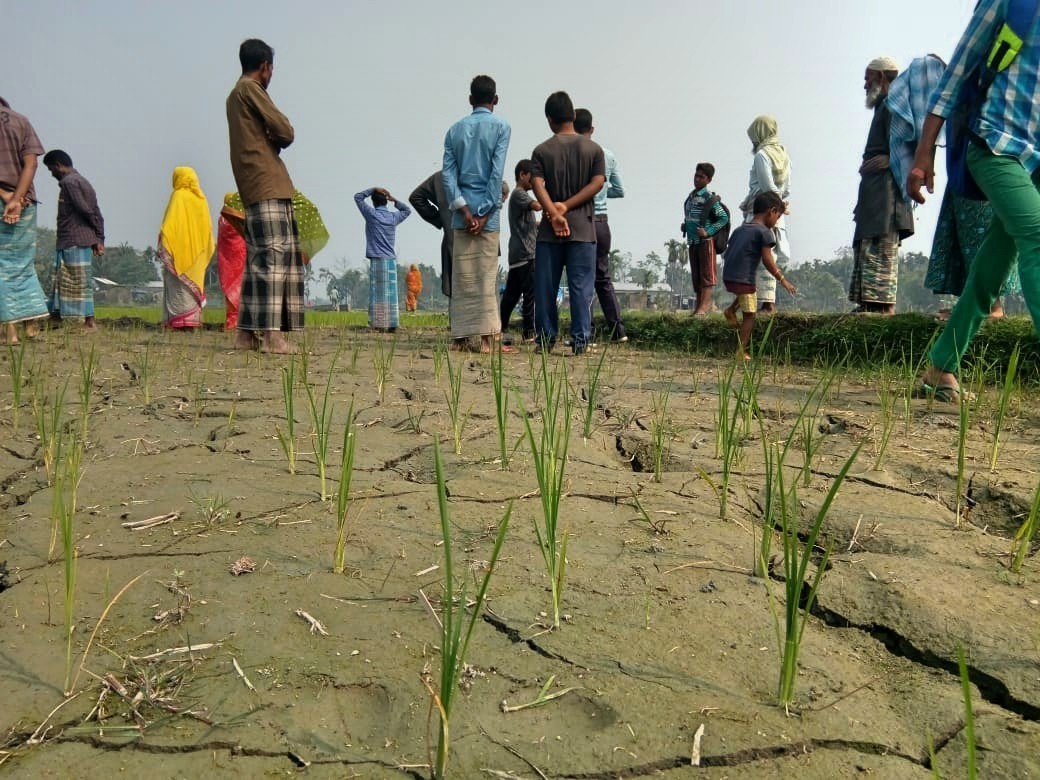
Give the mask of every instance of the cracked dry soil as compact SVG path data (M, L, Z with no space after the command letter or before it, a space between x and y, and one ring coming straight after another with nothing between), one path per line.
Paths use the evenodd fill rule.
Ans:
M78 425L79 352L91 343L52 332L27 348L24 398L16 430L5 353L0 460L0 558L8 570L0 600L0 773L37 777L227 777L306 773L321 777L426 777L435 723L422 677L436 668L438 629L417 594L420 588L437 604L441 588L441 547L433 473L432 436L443 440L458 567L479 573L506 505L515 502L511 526L469 654L470 670L452 722L451 777L591 778L657 777L931 777L930 743L942 777L964 776L966 748L956 653L964 645L971 669L980 765L984 777L1040 777L1040 558L1034 548L1020 576L1006 572L1006 551L1038 480L1036 393L1019 393L996 472L989 473L987 458L995 390L986 390L967 441L974 505L966 522L955 525L956 410L914 400L908 425L899 418L881 472L871 468L882 407L870 377L843 376L819 408L828 430L801 501L810 514L860 439L867 442L824 526L832 557L804 638L793 713L774 706L779 661L765 582L749 575L764 483L761 442L748 441L732 480L728 519L719 519L714 424L722 360L616 349L605 359L591 437L582 438L582 406L596 358L552 357L566 365L576 403L561 522L570 531L562 629L541 631L550 596L532 525L541 511L526 442L501 469L489 358L451 355L463 368L462 407L469 410L460 455L452 454L447 372L437 356L443 333L400 332L383 399L377 394L377 353L388 354L388 338L359 331L311 330L310 382L319 396L337 348L330 481L334 492L343 424L353 395L358 437L345 576L331 573L335 502L321 503L305 394L297 392L298 474L290 475L275 432L285 427L279 376L288 359L231 352L222 333L171 334L112 328L93 340L98 357L75 521L79 552L73 642L75 668L105 607L127 582L141 575L106 614L77 680L78 695L58 710L64 680L63 563L49 558L51 502L29 405L34 374L50 395L68 378L67 420ZM785 438L819 373L767 366L760 394L761 415L770 437ZM663 479L648 474L654 397L670 391ZM532 409L538 358L526 351L505 357L508 380ZM530 702L551 674L556 688L577 688L540 708L504 713L500 705ZM180 511L177 521L136 532L121 524ZM511 448L524 430L514 398L507 428ZM703 723L700 769L689 766L694 734ZM320 620L330 635L309 632L297 609ZM233 577L228 568L246 555L256 571ZM202 643L213 647L146 659L159 651ZM660 530L640 519L632 492Z

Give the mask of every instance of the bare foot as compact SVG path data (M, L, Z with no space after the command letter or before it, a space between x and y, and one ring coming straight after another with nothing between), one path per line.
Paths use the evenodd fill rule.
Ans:
M258 340L253 332L244 330L237 330L235 339L232 348L246 350L253 350L257 348L258 344Z
M278 332L273 331L265 333L262 338L261 349L262 352L272 354L296 354L298 351L297 347L288 341Z
M989 315L989 319L1001 319L1005 317L1005 312L1002 304L998 299L991 307Z
M466 352L470 351L470 347L468 339L457 339L452 342L450 347L451 351Z
M96 319L93 317L87 317L84 321L82 330L89 333L96 332L100 329L96 322Z
M26 322L25 327L25 334L27 338L34 339L40 335L40 326L35 322Z

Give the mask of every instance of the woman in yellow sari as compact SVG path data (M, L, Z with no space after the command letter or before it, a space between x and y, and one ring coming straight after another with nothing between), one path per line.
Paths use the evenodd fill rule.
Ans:
M173 173L173 189L162 223L158 240L157 255L163 269L164 294L162 323L164 327L176 329L202 327L201 311L205 303L204 280L206 270L214 253L214 243L211 218L207 201L201 189L196 172L191 167L176 167Z

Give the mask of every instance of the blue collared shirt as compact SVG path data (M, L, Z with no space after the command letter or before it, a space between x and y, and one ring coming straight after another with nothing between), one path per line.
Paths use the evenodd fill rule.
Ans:
M400 201L394 200L396 211L391 211L385 206L374 207L365 200L372 195L375 189L371 188L354 194L355 203L365 220L366 246L366 257L370 259L396 259L395 239L397 226L411 214L411 210L407 204Z
M625 191L616 159L612 152L605 147L601 147L604 153L606 168L606 180L601 190L594 196L594 215L607 215L607 198L621 198L625 197Z
M1031 175L1040 167L1040 150L1036 147L1040 127L1040 107L1036 100L1040 68L1040 21L1034 17L1032 26L1025 36L1022 48L1009 67L997 74L987 93L979 115L973 121L971 130L982 139L994 154L1017 158ZM989 49L1005 20L1007 0L980 0L972 17L931 99L930 113L946 118L950 117L958 103L967 78L989 53Z
M459 209L467 205L472 214L477 217L488 216L484 231L498 231L500 227L500 216L502 197L502 181L511 132L509 124L486 108L478 107L468 116L455 123L445 135L443 165L443 181L446 195L453 213L452 222L453 229L465 229L465 224Z

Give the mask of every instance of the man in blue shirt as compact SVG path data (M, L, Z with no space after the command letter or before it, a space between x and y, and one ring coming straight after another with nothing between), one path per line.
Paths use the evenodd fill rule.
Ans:
M999 293L1016 258L1024 297L1036 330L1040 328L1040 142L1040 104L1036 100L1040 79L1040 26L1034 9L1027 8L1032 18L1028 28L1017 32L1021 42L1009 62L1004 61L967 124L972 137L967 152L967 169L993 207L994 217L976 254L962 293L944 329L929 352L930 365L923 377L924 389L945 401L961 401L961 390L957 380L961 360ZM964 100L968 84L992 52L1007 39L1008 11L1018 4L1004 0L980 0L968 25L933 95L907 182L907 191L916 202L924 203L923 186L933 192L935 147L941 128Z
M444 190L452 212L452 264L450 322L454 350L467 350L470 337L480 336L482 352L490 352L493 338L501 332L495 287L498 265L500 215L502 200L502 181L511 132L509 124L492 113L498 102L495 82L490 76L480 75L471 80L469 101L473 109L471 114L455 123L446 133L442 170Z
M366 223L366 257L370 261L369 278L369 300L368 309L369 327L394 333L399 324L399 305L395 243L397 226L411 214L410 206L394 198L385 188L370 188L354 194L355 202ZM386 205L392 201L397 211L391 211ZM372 204L366 202L366 198L371 198Z

